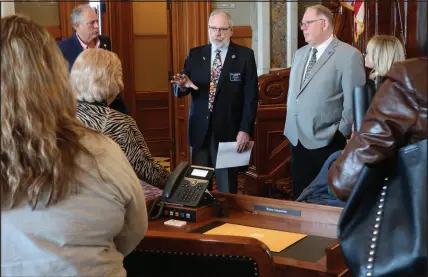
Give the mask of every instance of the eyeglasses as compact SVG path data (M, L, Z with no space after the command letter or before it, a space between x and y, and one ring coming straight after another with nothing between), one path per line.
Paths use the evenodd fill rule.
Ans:
M320 19L316 20L313 20L299 23L299 26L302 27L307 27L311 24L318 21L324 20L326 19Z
M99 24L98 20L94 20L84 23L87 25L92 25L92 26L96 24Z
M219 31L223 33L224 32L228 31L230 28L230 26L228 27L219 28L210 26L208 26L209 30L213 32L215 32Z

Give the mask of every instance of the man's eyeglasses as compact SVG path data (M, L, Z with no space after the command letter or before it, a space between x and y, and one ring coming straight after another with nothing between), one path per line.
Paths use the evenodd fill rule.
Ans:
M324 20L326 19L320 19L316 20L313 20L299 23L299 26L302 27L307 27L311 24L318 21Z
M223 33L224 32L228 31L230 28L230 27L217 28L217 27L208 26L209 30L213 32L215 32L219 31Z

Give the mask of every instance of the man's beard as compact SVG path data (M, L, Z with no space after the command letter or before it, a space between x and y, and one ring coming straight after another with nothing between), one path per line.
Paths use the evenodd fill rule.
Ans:
M210 39L210 43L215 46L217 47L215 48L221 48L225 46L230 40L231 39L224 39L221 41L216 40L212 39Z

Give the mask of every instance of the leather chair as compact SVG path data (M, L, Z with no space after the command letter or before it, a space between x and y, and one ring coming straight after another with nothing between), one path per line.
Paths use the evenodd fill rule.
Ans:
M269 250L263 243L253 238L228 236L207 235L192 233L182 233L150 231L135 250L124 259L124 266L127 271L128 277L134 276L145 277L178 277L182 276L191 277L244 277L255 276L268 277L273 276L274 268L273 259Z

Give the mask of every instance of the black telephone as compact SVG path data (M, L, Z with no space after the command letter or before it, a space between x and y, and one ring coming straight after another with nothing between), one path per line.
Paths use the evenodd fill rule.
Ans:
M210 183L214 172L214 168L200 166L190 165L186 162L181 162L170 175L164 188L162 196L159 200L154 202L149 214L152 214L154 208L161 200L161 205L157 214L150 219L158 218L162 211L165 203L172 204L194 207L197 207L201 201Z

